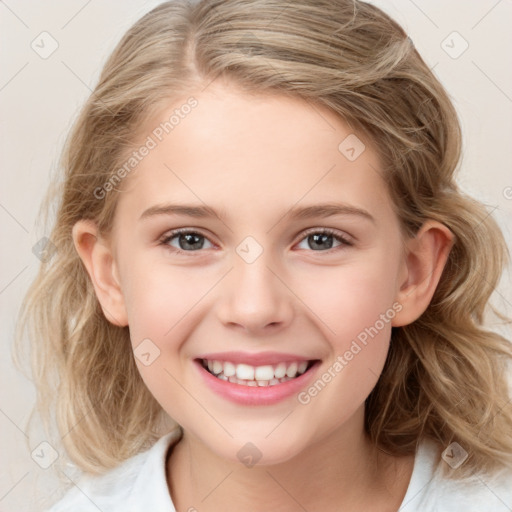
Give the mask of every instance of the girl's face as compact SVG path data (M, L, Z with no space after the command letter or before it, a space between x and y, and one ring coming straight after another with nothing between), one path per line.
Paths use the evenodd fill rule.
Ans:
M333 112L300 100L276 95L247 95L230 86L213 83L186 105L188 97L172 103L146 126L136 158L141 160L123 184L113 229L114 269L121 291L137 365L148 388L169 415L177 421L191 437L225 459L269 463L285 462L314 444L337 434L348 440L359 439L363 432L364 402L380 376L387 355L391 330L403 305L396 301L407 274L399 225L381 177L379 160L368 140L358 137Z

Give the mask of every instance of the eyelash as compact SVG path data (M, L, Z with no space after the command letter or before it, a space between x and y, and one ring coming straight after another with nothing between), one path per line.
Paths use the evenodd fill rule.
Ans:
M353 246L353 243L349 239L338 232L330 228L311 228L304 232L299 242L301 242L309 236L314 234L318 234L332 236L336 241L340 242L340 246L324 250L317 251L311 250L309 252L324 252L331 253L346 246ZM172 231L168 233L161 239L160 244L168 249L173 253L178 254L186 254L202 252L202 250L191 251L187 251L170 246L169 242L181 234L194 234L207 239L209 239L198 231L187 228L180 228Z

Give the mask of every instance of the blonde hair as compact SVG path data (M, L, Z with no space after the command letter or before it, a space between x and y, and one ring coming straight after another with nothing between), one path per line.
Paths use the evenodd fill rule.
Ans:
M61 163L65 176L51 239L57 250L52 259L41 264L39 275L28 292L20 323L31 339L32 369L38 395L39 410L47 426L55 408L57 425L70 458L83 470L97 474L153 444L164 412L144 384L135 365L127 328L116 327L105 319L85 269L74 248L71 235L73 225L80 219L93 219L105 234L112 226L119 189L110 190L99 200L94 192L109 181L133 148L140 126L166 102L221 77L250 93L281 93L327 107L374 144L384 164L381 171L405 235L412 236L427 219L439 220L455 234L455 242L434 297L425 313L411 325L393 329L388 357L382 375L366 401L365 429L376 446L395 455L412 454L423 437L437 440L444 448L456 440L470 455L457 471L445 472L449 478L461 478L477 472L493 472L512 463L512 416L506 371L512 356L511 342L482 325L489 299L497 284L508 255L502 234L484 206L460 192L453 178L461 153L461 134L456 112L443 87L428 68L401 27L377 7L355 0L297 0L291 5L283 0L209 0L194 5L181 0L162 4L141 18L125 35L104 66L98 85L83 108L67 141Z

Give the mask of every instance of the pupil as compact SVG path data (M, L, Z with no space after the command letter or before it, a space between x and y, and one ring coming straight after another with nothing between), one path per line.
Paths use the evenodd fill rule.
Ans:
M323 233L325 234L315 234L310 236L313 240L313 244L310 244L311 248L315 248L311 246L313 245L317 245L321 248L332 248L332 235L327 234ZM322 243L326 244L326 239L330 239L330 242L327 247L321 245Z
M183 249L190 249L194 250L202 248L200 247L194 247L193 244L198 242L202 237L200 235L194 234L184 234L180 236L180 247ZM184 244L182 243L184 240ZM187 246L189 247L184 247Z

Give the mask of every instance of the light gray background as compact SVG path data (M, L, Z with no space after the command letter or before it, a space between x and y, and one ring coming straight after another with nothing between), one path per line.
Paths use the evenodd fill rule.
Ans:
M2 329L0 368L0 451L2 459L0 481L0 510L35 511L32 504L34 497L49 498L58 485L50 469L44 470L31 459L30 451L45 439L42 433L27 442L26 423L34 401L33 385L14 369L10 355L15 320L23 295L36 273L39 261L32 252L32 247L45 233L37 224L40 203L48 184L66 134L79 109L94 86L108 54L129 26L142 15L160 2L152 1L48 0L44 2L7 0L0 2L0 77L1 145L0 229L2 252L0 271L0 301ZM406 29L419 51L449 92L460 115L464 136L463 166L458 180L464 190L486 203L501 226L511 247L512 205L512 68L510 64L512 5L511 0L422 0L373 1L390 14ZM494 296L495 305L512 316L512 286L508 270ZM47 31L58 43L58 49L45 60L30 47L33 41L42 46L40 33ZM469 46L459 57L453 58L463 47L465 40Z

